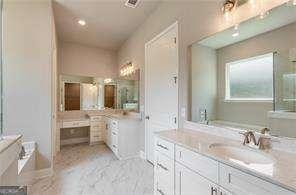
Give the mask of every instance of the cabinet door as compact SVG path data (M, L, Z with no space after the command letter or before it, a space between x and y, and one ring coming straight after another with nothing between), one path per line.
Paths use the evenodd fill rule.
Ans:
M208 180L201 176L195 172L183 166L178 163L176 163L175 168L175 176L176 180L175 185L175 194L178 195L214 195L218 194L218 190L217 186L216 186Z
M292 192L258 178L226 165L221 164L220 167L220 185L234 194L243 195L290 195L294 194L295 195L296 194Z
M111 149L112 148L111 143L111 137L112 139L111 135L111 131L112 131L110 128L110 124L108 121L108 124L106 132L106 142L107 146Z

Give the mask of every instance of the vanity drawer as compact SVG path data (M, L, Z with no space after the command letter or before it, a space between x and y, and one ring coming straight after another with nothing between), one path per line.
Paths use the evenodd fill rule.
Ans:
M117 146L118 144L118 138L117 134L114 134L114 132L111 132L111 145L113 145Z
M113 129L118 129L118 121L114 120L110 120L110 128Z
M154 188L155 194L165 195L169 195L173 194L174 190L174 160L169 158L169 157L157 151L155 153L155 158L154 165L155 163L154 170Z
M101 131L102 129L98 127L90 127L90 131L97 132Z
M96 127L105 128L106 126L105 122L101 121L94 121L96 122L91 122L90 125L92 127Z
M177 145L176 144L175 151L176 151L175 155L176 161L184 165L190 169L197 172L198 173L203 176L216 183L218 183L218 166L219 166L218 162L214 160L204 156L192 151Z
M111 145L111 149L117 156L118 152L118 146L114 144Z
M102 132L98 131L90 131L90 137L95 136L101 136L102 134Z
M161 153L156 151L155 154L155 160L154 164L155 164L154 168L155 174L156 174L158 178L157 179L165 182L169 185L173 185L174 183L174 161L165 155L164 155Z
M79 127L90 126L90 122L88 121L66 121L68 122L63 122L62 124L62 128L66 128Z
M90 137L90 142L92 143L93 142L97 142L102 141L102 136L100 135L93 135L91 136Z
M171 158L172 159L174 159L174 144L165 140L162 139L158 137L156 137L155 140L155 144L154 148L157 152L158 151L163 154Z
M290 195L294 194L295 195L295 193L263 180L254 176L245 173L239 170L226 165L220 163L220 185L226 189L228 189L232 194L247 195L251 194L254 195L261 195L265 194L272 195Z

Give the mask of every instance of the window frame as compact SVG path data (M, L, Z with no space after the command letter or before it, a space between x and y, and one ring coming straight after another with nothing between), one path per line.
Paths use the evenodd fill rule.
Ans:
M227 102L265 102L272 103L274 100L274 87L273 87L272 91L272 97L270 98L231 98L230 95L230 66L242 62L253 60L260 58L266 57L268 56L272 56L273 63L272 66L272 70L274 73L274 52L270 52L272 53L268 53L261 55L259 55L242 59L229 62L228 61L225 65L225 92L224 101ZM272 87L273 85L274 86L274 74L273 72L272 79Z

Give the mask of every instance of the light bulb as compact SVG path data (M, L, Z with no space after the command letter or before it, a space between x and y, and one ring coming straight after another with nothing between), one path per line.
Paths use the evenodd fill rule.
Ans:
M78 24L80 24L82 26L86 25L86 22L83 20L78 20Z
M249 0L250 5L251 3L252 8L255 8L256 5L255 0Z

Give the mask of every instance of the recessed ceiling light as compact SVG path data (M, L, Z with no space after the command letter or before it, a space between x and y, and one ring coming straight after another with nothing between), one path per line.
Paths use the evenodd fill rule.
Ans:
M78 20L78 24L82 26L86 25L86 22L83 20Z
M239 32L236 32L232 34L232 37L236 37L239 36Z

